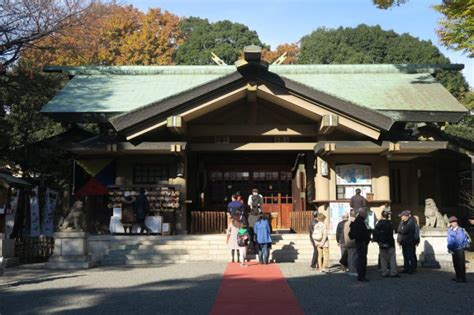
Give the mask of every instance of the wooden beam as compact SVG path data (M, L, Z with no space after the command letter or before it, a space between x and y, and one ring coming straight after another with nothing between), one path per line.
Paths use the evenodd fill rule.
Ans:
M293 94L289 94L287 90L271 85L262 84L258 86L257 96L283 107L316 121L320 121L324 115L328 115L335 114L339 116L338 121L338 125L367 136L377 140L380 135L380 130L376 128L359 121L357 121L348 116L344 116L343 113L337 113L330 110L317 103L302 98Z
M199 137L220 135L235 136L288 136L292 137L311 136L317 136L317 128L316 124L312 125L308 124L280 125L261 125L247 126L243 127L242 125L197 125L187 124L187 134L193 137Z
M339 116L334 114L330 114L328 115L324 115L322 118L320 126L320 133L324 135L327 135L334 131L338 125Z
M171 116L167 118L167 127L174 133L178 134L182 134L186 133L186 123L182 117L180 116Z
M316 142L292 143L236 143L224 144L204 143L200 143L188 144L190 151L227 152L232 151L312 151L316 144Z
M246 86L243 86L223 95L219 96L207 101L203 102L192 108L186 111L177 114L176 116L181 116L185 121L189 121L196 118L201 116L209 112L213 111L226 105L233 102L245 97L247 88ZM168 125L168 120L166 119L148 127L135 132L131 134L126 136L126 140L131 140L137 137L145 134L154 130Z

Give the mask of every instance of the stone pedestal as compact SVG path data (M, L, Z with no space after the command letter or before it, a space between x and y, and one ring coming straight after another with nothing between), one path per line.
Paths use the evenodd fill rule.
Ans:
M9 239L0 239L0 257L3 257L3 265L5 268L8 267L15 266L19 264L19 258L15 256L15 240Z
M84 269L92 267L93 263L89 254L87 244L88 233L80 231L72 231L68 232L60 232L54 233L55 242L53 255L45 266L50 269Z
M419 254L420 259L422 267L443 268L452 268L452 256L448 253L447 244L447 228L426 228L426 227L421 230L420 243L417 249L417 254Z

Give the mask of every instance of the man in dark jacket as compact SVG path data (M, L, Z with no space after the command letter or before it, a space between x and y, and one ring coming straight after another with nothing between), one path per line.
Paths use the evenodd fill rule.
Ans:
M315 226L318 222L317 218L318 214L318 211L313 211L312 216L313 214L313 217L309 226L309 235L311 243L313 247L313 255L310 267L315 270L318 266L317 265L317 260L318 256L317 247L315 244L313 237L314 228Z
M416 228L415 223L413 218L408 210L404 210L398 215L401 217L401 221L398 227L398 235L397 240L398 244L402 247L402 251L404 259L404 267L402 273L413 274L416 268L416 243L417 243L415 235L416 233Z
M358 258L357 270L358 276L358 281L368 282L368 279L366 278L367 260L367 256L368 246L370 239L371 235L371 231L366 227L365 221L367 214L365 208L360 208L358 214L354 222L352 222L350 226L349 237L350 239L355 240Z
M379 256L382 273L382 277L399 277L397 271L396 260L395 243L393 235L393 231L392 222L389 218L389 211L384 210L382 213L382 218L376 225L373 232L373 241L378 243L379 247ZM388 265L390 265L390 270L388 270Z
M341 257L339 262L344 270L347 269L348 265L348 253L346 248L345 245L344 226L348 219L348 215L349 214L345 213L342 215L342 219L338 224L336 230L336 240L341 251Z
M146 216L149 211L149 203L145 195L145 190L141 187L140 192L140 193L135 203L135 212L138 224L140 225L140 234L144 234L143 233L145 229L146 231L149 236L151 233L151 229L146 226L145 221Z

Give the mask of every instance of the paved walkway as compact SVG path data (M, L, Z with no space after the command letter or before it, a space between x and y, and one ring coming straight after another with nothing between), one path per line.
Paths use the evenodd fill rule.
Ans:
M6 270L6 275L0 278L0 314L114 314L209 314L213 309L215 314L223 313L218 307L226 307L226 315L234 287L239 293L236 298L239 302L234 309L241 315L249 314L242 307L258 310L259 302L268 306L263 314L299 314L297 309L288 310L283 308L288 302L295 307L296 301L290 296L292 291L299 305L306 314L474 314L474 274L468 274L468 284L458 284L451 281L453 273L439 270L420 270L417 274L396 279L381 278L373 267L368 271L369 283L361 283L342 273L320 274L308 269L307 264L293 263L242 268L224 263L198 263L194 264L167 265L143 268L105 267L79 271L57 271L45 270L42 265L28 265Z
M211 314L214 315L224 314L229 315L254 315L270 314L274 315L283 314L290 314L295 315L304 314L299 305L293 292L289 286L280 269L277 264L261 265L252 262L247 268L243 268L237 263L229 263L223 277Z

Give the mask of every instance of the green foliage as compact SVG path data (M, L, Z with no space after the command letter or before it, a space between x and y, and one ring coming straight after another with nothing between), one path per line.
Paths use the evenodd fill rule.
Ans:
M387 31L378 26L369 26L362 24L354 28L341 28L335 29L319 28L310 34L302 38L298 63L305 64L370 64L374 63L397 64L450 64L449 59L442 55L438 48L429 41L421 40L408 34L398 34L393 31ZM461 100L468 89L468 84L460 72L440 71L434 76L456 97Z
M61 162L54 159L59 158L58 154L48 154L44 156L35 148L34 144L63 130L61 125L40 114L40 110L57 92L65 80L64 76L32 72L24 69L16 69L7 76L2 77L2 84L0 89L1 101L4 111L0 124L2 126L9 126L1 132L8 141L3 141L0 152L1 160L12 167L22 171L27 176L53 168L58 166Z
M441 40L444 45L455 50L460 50L466 53L472 58L474 55L474 0L444 0L441 4L433 7L444 16L439 22L440 26L437 32Z
M184 35L185 39L184 43L178 49L175 60L176 64L201 65L214 64L211 58L211 52L213 52L228 64L233 64L239 57L244 47L251 44L262 45L257 33L251 30L246 26L242 24L232 22L227 20L210 23L207 19L203 19L195 17L192 17L181 20L180 27Z
M407 2L409 0L372 0L374 4L375 5L380 9L388 9L395 5L398 6Z

